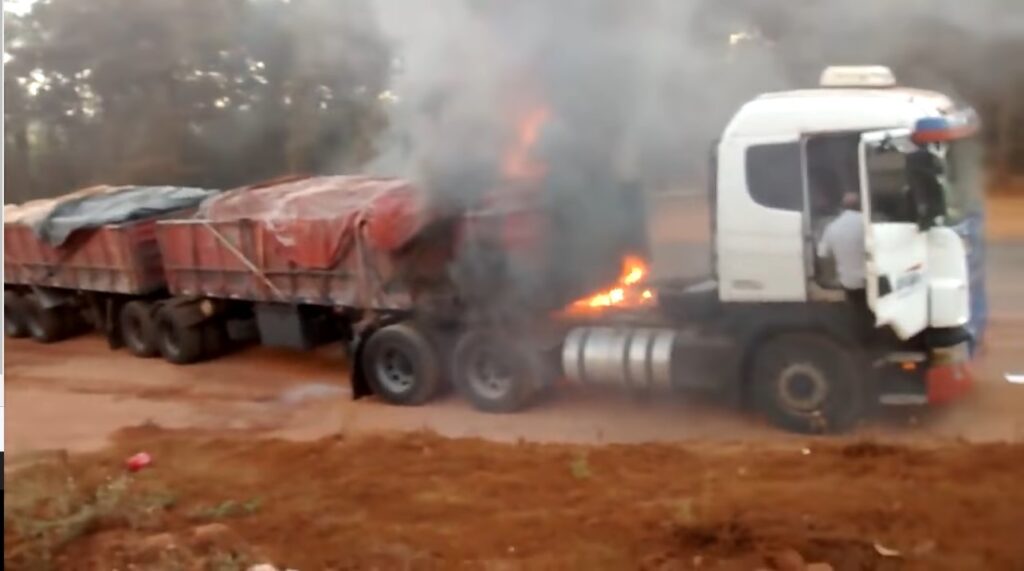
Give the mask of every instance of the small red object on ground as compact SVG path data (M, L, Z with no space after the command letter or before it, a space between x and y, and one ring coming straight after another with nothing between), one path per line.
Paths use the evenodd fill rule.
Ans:
M151 456L145 452L141 452L132 456L126 460L126 467L131 472L137 472L151 464L152 460Z

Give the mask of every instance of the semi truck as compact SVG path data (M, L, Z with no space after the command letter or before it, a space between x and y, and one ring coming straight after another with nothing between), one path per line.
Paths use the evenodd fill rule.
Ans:
M877 405L921 405L948 402L971 387L970 357L984 332L984 315L971 312L984 307L980 185L976 114L939 93L898 87L890 70L882 67L833 67L823 71L820 88L764 94L743 105L726 127L713 151L711 184L712 276L696 284L650 283L658 303L606 311L581 323L564 322L547 346L494 331L466 331L454 350L454 379L475 404L487 410L514 410L530 401L529 394L545 385L542 354L554 347L559 375L574 383L620 385L635 391L705 389L725 394L760 411L778 426L802 432L849 429ZM816 247L827 224L839 214L841 197L852 191L860 197L864 227L867 312L850 302L835 278L834 261L820 257Z
M984 332L983 248L976 114L941 94L897 86L890 70L882 67L833 67L824 71L819 88L760 95L738 109L712 150L709 194L711 274L700 281L649 280L633 271L596 305L601 311L549 311L585 286L597 291L596 274L559 289L541 304L506 284L526 266L543 271L564 261L565 252L544 240L561 219L548 202L509 192L457 210L437 206L426 191L399 179L332 177L292 180L224 193L205 200L197 215L155 221L166 285L162 298L148 299L137 328L142 355L159 354L182 365L217 354L238 339L305 349L330 339L347 342L354 398L372 395L397 405L423 405L449 382L478 410L501 413L522 410L559 382L621 386L642 393L707 389L754 408L780 427L805 432L846 430L879 405L939 404L955 399L971 387L970 357ZM865 236L866 308L852 305L835 279L834 261L819 256L816 246L826 225L839 213L842 195L853 192L860 196ZM634 236L628 232L605 251L609 260L628 259ZM623 197L623 216L633 216L638 193ZM542 279L524 291L550 293L553 284Z

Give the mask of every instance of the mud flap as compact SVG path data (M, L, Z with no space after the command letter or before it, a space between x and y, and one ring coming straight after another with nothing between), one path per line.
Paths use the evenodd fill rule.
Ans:
M363 397L371 396L373 392L366 378L363 368L362 359L366 344L365 341L377 328L369 328L353 335L347 346L347 350L350 362L350 379L352 399L357 400Z

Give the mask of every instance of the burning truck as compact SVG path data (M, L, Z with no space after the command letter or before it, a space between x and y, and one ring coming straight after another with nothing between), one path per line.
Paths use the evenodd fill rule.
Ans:
M660 281L650 277L643 193L627 185L578 185L577 193L555 193L529 151L545 118L541 111L523 124L518 143L502 163L503 183L469 204L448 204L406 180L363 176L300 178L213 194L197 205L195 214L147 219L132 249L147 256L103 258L103 245L80 235L75 257L35 246L15 219L5 226L5 308L7 332L52 342L44 327L68 315L87 321L139 356L157 356L182 365L214 356L245 340L303 350L336 338L348 341L355 397L373 395L397 405L424 405L449 382L478 409L497 413L521 410L558 382L620 385L635 392L710 390L751 405L779 426L798 431L839 431L856 424L874 404L936 404L956 398L970 386L969 357L985 326L971 310L985 303L976 276L979 234L975 142L976 116L941 94L898 87L886 68L829 68L820 88L762 95L740 108L713 150L710 194L711 275L700 281ZM849 191L860 195L864 215L869 332L835 280L830 260L817 257L815 245ZM89 276L132 273L132 263L154 264L163 270L145 290L113 289Z
M779 426L798 431L837 431L851 427L876 405L936 405L960 397L971 386L970 356L983 338L985 305L977 120L973 111L938 93L899 87L887 67L833 67L823 72L820 88L765 94L747 103L733 117L712 152L710 202L711 274L701 281L651 280L645 258L647 244L639 192L605 193L588 199L610 202L623 221L600 233L601 217L587 218L584 200L559 203L543 192L511 192L506 186L487 208L472 210L464 219L455 267L466 261L476 272L455 273L454 286L467 306L440 354L420 370L448 372L458 389L481 410L508 412L524 407L554 381L621 386L639 392L686 390L714 391L757 409ZM820 256L816 247L827 224L839 214L843 195L858 194L864 218L867 309L849 303L835 276L834 260ZM416 367L376 368L382 351L371 334L358 361L364 392L384 393L389 371L402 370L411 384ZM594 253L608 262L576 259ZM571 242L581 235L600 244ZM515 171L538 173L543 164Z

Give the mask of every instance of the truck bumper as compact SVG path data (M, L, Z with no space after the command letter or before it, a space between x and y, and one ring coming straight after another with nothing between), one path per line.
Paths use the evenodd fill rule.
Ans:
M928 403L932 405L938 405L957 400L970 391L974 384L970 362L955 362L931 366L926 373L926 380Z
M879 370L881 380L879 399L882 405L939 405L958 400L970 391L974 384L973 370L968 344L964 342L953 346L931 349L928 353L906 354L897 353L890 355L888 365Z

